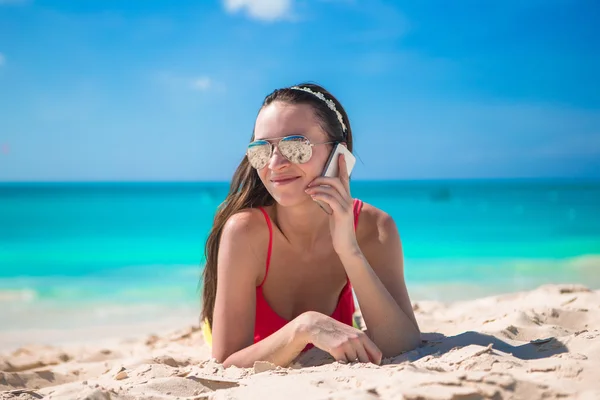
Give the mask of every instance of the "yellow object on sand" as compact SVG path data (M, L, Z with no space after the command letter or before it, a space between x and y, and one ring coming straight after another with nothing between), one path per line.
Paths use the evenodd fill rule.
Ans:
M210 346L208 347L212 347L212 336L211 329L209 323L207 319L205 319L203 324L202 325L202 331L205 343L206 343Z

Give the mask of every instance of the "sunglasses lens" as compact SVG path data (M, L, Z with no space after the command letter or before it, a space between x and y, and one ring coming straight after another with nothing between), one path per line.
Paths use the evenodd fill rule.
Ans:
M307 138L303 136L290 136L281 140L279 144L279 150L283 156L293 163L301 164L309 161L312 155L312 148Z
M262 169L267 164L270 157L271 150L271 146L268 142L264 141L256 141L249 144L247 151L248 160L252 167L256 169Z

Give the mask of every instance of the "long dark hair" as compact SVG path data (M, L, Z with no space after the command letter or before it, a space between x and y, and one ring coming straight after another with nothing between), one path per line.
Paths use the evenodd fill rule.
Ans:
M205 256L206 262L203 274L203 289L202 320L208 320L209 325L212 326L217 284L217 263L221 232L226 222L231 216L244 209L274 204L274 200L262 183L258 175L249 163L245 156L234 173L226 199L217 210L212 227L205 246ZM304 83L295 86L309 89L314 92L323 94L325 98L334 102L336 109L341 113L346 129L345 133L335 112L329 108L325 101L306 91L288 88L277 89L266 97L259 111L276 101L292 104L307 104L312 107L323 131L327 134L330 141L345 142L351 152L353 147L352 131L348 117L340 102L324 88L316 84ZM250 140L254 140L254 131Z

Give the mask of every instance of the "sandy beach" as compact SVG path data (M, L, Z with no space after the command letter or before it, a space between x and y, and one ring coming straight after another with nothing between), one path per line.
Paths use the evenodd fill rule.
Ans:
M290 368L282 368L260 361L250 369L231 368L225 369L210 358L210 350L203 342L200 326L175 326L167 333L141 335L138 339L59 346L30 345L4 352L0 357L0 398L5 399L296 399L457 399L600 399L600 291L576 285L546 285L530 291L449 303L418 301L413 305L423 333L423 342L420 348L391 359L385 359L380 366L369 364L342 364L335 362L317 348L307 352Z

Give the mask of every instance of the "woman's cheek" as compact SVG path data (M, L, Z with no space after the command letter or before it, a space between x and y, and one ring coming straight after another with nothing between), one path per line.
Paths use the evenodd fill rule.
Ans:
M305 171L306 175L312 179L317 178L315 177L321 176L323 169L324 163L322 162L316 162L309 166L306 167L308 167Z

